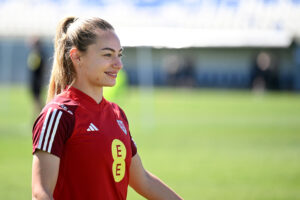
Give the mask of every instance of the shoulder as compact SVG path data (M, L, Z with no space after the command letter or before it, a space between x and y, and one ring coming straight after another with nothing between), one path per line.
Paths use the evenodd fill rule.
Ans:
M109 102L110 105L114 112L117 116L117 118L121 118L124 119L128 124L128 121L125 113L121 107L115 103L111 102Z
M63 112L65 112L71 115L75 115L74 114L76 110L79 105L80 104L76 101L70 98L64 93L63 93L59 95L58 95L51 101L46 105L44 109L48 109L51 108L59 110Z
M43 122L51 120L49 121L57 120L66 123L71 123L74 121L75 115L74 115L76 110L78 106L78 104L70 99L60 95L56 97L47 104L43 109L35 122L34 126L35 126L40 123L45 123Z

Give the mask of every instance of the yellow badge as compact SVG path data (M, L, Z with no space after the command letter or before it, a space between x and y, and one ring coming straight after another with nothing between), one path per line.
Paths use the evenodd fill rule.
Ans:
M112 156L114 160L112 167L112 171L115 182L119 182L124 178L125 174L126 165L125 161L127 150L126 152L126 148L123 142L117 139L114 139L111 146L112 152Z

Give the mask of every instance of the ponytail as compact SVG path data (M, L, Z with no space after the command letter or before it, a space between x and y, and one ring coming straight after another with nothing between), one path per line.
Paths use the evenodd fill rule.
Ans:
M75 17L66 17L61 21L57 27L55 39L55 43L54 48L55 46L54 58L52 70L50 80L48 91L47 99L47 103L53 99L55 95L60 94L64 88L74 80L75 72L74 68L73 68L71 60L68 54L72 44L68 41L67 35L67 31L69 27L76 19Z

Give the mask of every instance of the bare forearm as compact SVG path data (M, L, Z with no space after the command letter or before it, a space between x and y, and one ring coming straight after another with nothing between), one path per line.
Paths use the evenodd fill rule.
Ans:
M148 188L143 195L146 198L150 200L167 200L165 199L172 200L182 200L182 198L178 195L169 187L158 178L154 175L147 171L147 176Z

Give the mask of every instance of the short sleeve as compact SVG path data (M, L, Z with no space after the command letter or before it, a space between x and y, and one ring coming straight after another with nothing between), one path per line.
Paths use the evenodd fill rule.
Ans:
M130 133L131 144L132 156L132 157L136 155L137 153L137 148L136 144L131 135Z
M73 130L73 118L71 114L59 108L51 107L46 107L37 119L33 127L33 153L38 149L60 157L61 157L63 151L64 145L67 140L71 135Z

